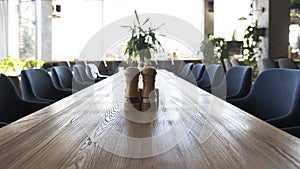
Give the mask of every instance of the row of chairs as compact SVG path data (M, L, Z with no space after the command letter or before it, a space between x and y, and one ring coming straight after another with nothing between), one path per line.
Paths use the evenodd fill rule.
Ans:
M242 98L227 100L234 105L259 118L300 138L300 94L300 70L287 69L281 68L275 68L266 70L259 75L256 79L248 95Z
M239 98L243 97L249 93L251 86L252 72L252 68L248 66L237 66L231 67L225 74L224 69L221 65L217 64L212 64L207 66L206 68L204 64L196 64L192 71L197 82L197 86L219 97L227 100L228 99Z
M240 98L246 96L250 90L251 86L252 71L251 67L247 66L237 66L231 67L225 74L223 67L219 64L211 64L206 67L204 64L200 63L194 65L193 63L188 63L180 62L184 64L178 64L177 67L173 65L166 66L166 68L177 68L176 71L168 69L165 70L174 72L178 76L199 87L221 98L226 99ZM163 66L163 64L161 68L165 69Z
M125 63L121 61L113 61L110 66L110 68L108 68L108 64L107 66L104 61L95 61L92 63L88 63L85 61L78 61L77 60L76 65L80 65L84 67L84 68L93 66L92 67L95 71L97 68L97 73L98 71L99 75L108 76L112 75L117 72L118 72L118 67L124 67Z
M96 65L90 64L86 67L78 64L73 66L72 68L65 66L57 66L52 68L50 73L44 69L33 69L25 70L21 71L21 79L20 83L22 94L22 98L20 95L11 79L1 73L0 80L0 91L4 97L0 97L0 126L10 123L19 119L31 113L49 105L80 90L106 78L105 76L101 76ZM72 69L74 72L73 74Z
M101 76L95 64L89 64L85 67L79 64L75 64L71 70L69 67L63 66L52 67L51 72L51 77L46 70L42 69L37 69L23 70L21 73L21 85L23 98L33 101L43 101L47 102L52 103L71 94L89 86L106 78L106 76Z
M0 96L0 126L3 126L19 119L30 114L31 113L49 105L49 103L45 102L30 101L22 98L21 97L18 92L14 84L11 79L3 74L1 74L0 77L0 92L2 96L1 98Z
M263 58L262 61L262 63L264 70L272 68L280 68L295 69L299 69L300 67L300 65L299 65L291 59L287 58L279 58L277 63L273 59L269 58ZM233 66L244 66L244 64L243 63L238 61L236 58L232 57L233 58L227 59L225 57L224 62L225 70L227 71Z
M121 61L117 61L109 62L108 65L103 61L99 61L89 62L80 60L75 63L77 65L81 65L85 67L90 63L96 65L100 74L105 75L107 76L112 75L117 72L117 70L118 66L122 63ZM43 67L43 68L48 70L51 71L51 68L57 66L64 66L68 67L72 69L72 65L73 66L69 61L59 61L56 63L50 62L46 62Z
M197 86L221 98L255 116L289 133L300 138L300 91L300 70L280 68L269 69L261 73L256 79L253 84L251 83L252 71L251 67L245 66L237 66L231 67L225 74L222 67L223 66L214 64L206 67L202 64L197 64L193 66L192 71L195 79L197 79Z
M278 68L295 69L299 69L299 65L291 59L287 58L280 58L278 59L278 63L276 63L273 59L269 58L263 58L262 61L263 66L265 70L267 69L274 68Z

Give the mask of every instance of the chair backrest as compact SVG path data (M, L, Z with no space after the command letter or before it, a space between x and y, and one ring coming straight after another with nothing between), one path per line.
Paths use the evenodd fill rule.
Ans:
M208 65L206 69L202 78L198 81L197 80L198 86L199 87L201 87L209 85L209 86L214 87L218 86L222 81L224 77L224 71L221 65L217 64L210 64L212 65Z
M281 128L281 129L286 132L300 139L300 126L291 126L293 127L289 127Z
M32 90L34 95L43 98L49 98L49 97L53 92L54 94L55 89L54 85L50 76L46 70L42 69L31 69L27 70L23 70L22 72L27 78Z
M24 89L29 89L29 91L24 92L24 94L28 94L29 92L29 96L25 96L23 95L25 99L33 101L39 101L53 103L73 93L71 91L61 90L54 85L52 80L51 77L46 70L42 69L29 69L27 70L22 70L21 72L21 83L23 83L22 81L25 80L27 81L26 85L29 85Z
M175 68L173 67L175 67L172 62L173 61L165 60L163 61L158 61L158 66L160 69L164 69L171 72L175 72Z
M239 62L237 58L233 57L231 57L230 60L231 65L234 66L245 66L245 64L241 62Z
M200 80L205 70L205 65L200 63L199 63L195 65L194 66L192 70L192 72L196 80L196 81Z
M108 75L108 71L106 66L105 65L104 61L95 61L94 63L98 68L99 71L101 75Z
M288 58L279 58L278 60L278 64L280 68L294 69L298 69L298 68L295 62L292 60Z
M99 75L100 77L100 73L96 65L91 63L86 65L88 66L86 67L87 69L87 74L90 78L94 78L94 79L98 77Z
M54 67L52 67L51 70L51 78L53 83L55 87L60 89L64 89L62 85L60 84L59 79L57 74L54 70Z
M5 112L10 109L12 109L9 107L13 107L15 102L17 102L17 100L21 99L19 95L18 94L17 90L15 86L9 77L5 76L4 74L0 74L0 91L1 95L0 100L0 112Z
M232 67L232 65L228 59L226 58L223 59L223 60L226 72Z
M6 76L2 74L0 74L0 91L1 95L0 100L0 120L3 121L7 122L11 122L19 118L21 118L17 116L18 102L20 102L21 99L19 95L15 86L11 80L11 79Z
M112 71L111 69L112 73L113 74L118 72L118 68L122 62L123 61L113 61L112 64Z
M29 102L22 100L17 91L16 87L10 78L2 74L0 74L0 91L1 95L0 100L0 121L7 123L9 123L19 119L35 111L48 105L50 105L45 103Z
M1 122L0 120L0 128L5 126L6 125L8 124L5 122Z
M20 82L21 86L22 98L26 100L36 100L36 96L35 96L29 80L26 74L25 75L25 71L21 71L21 84Z
M52 70L52 77L54 77L56 75L59 85L63 88L67 88L72 89L72 81L73 75L71 71L68 67L64 66L56 66L58 67L53 67Z
M58 66L64 66L71 67L70 63L68 62L70 61L59 61L58 64Z
M188 64L184 64L183 68L180 70L180 74L178 76L183 78L188 76L192 71L193 63L186 63Z
M271 119L280 116L286 115L292 112L299 113L300 94L300 71L296 70L282 69L270 69L263 72L257 77L249 94L247 97L250 97L251 102L253 105L249 113L257 114L262 120Z
M77 64L73 66L74 78L79 81L82 82L91 82L95 80L89 78L87 75L85 67L81 66L83 65L77 65Z
M271 68L278 68L278 67L274 61L270 58L263 58L262 61L263 66L264 70Z
M170 68L167 68L168 71L172 71L173 72L177 75L180 76L180 75L184 69L184 68L186 64L184 61L176 60L173 61L174 65L173 66L171 61L169 62L170 64ZM165 64L161 64L162 66ZM164 63L164 61L161 62Z
M240 65L236 58L230 58L230 62L232 66L239 66Z
M191 71L193 69L194 65L193 63L187 63L184 65L188 65L187 66Z
M84 67L85 68L87 64L87 62L85 61L76 61L76 65L80 65Z
M226 90L227 99L233 99L245 97L249 92L251 88L252 70L252 68L248 66L235 66L231 68L230 68L226 74L226 84L227 92Z
M156 61L151 60L149 63L150 63L150 66L157 68L157 65Z

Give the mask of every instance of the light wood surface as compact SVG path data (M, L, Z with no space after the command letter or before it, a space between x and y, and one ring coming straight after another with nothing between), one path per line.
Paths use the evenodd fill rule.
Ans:
M81 91L0 129L0 168L6 169L13 168L43 169L48 168L68 168L114 169L118 168L133 169L155 168L160 169L204 169L208 168L225 169L233 168L238 169L247 168L251 169L266 168L272 169L295 168L300 168L300 140L266 123L219 99L166 71L159 70L156 79L156 87L159 91L159 109L155 112L124 112L125 81L123 71ZM136 113L137 117L143 113L154 113L154 117L146 115L148 122L139 123L140 119L128 114Z

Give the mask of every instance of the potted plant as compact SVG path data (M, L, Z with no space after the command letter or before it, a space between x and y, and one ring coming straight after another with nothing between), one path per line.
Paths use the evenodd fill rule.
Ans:
M135 59L139 57L139 66L143 67L143 64L148 62L151 58L151 54L150 49L157 51L158 49L162 49L160 41L157 39L155 31L159 29L163 24L158 27L154 28L151 27L151 23L146 29L142 27L145 27L148 22L149 25L150 21L148 17L142 24L140 21L137 13L136 10L134 12L136 21L133 22L133 26L121 26L124 27L130 28L131 33L131 37L130 38L127 42L125 53L126 54L128 54L128 63L131 63L132 66L133 59Z
M207 39L203 40L200 47L200 51L202 52L203 56L203 61L205 64L209 64L222 63L224 58L228 58L228 53L227 44L224 38L220 37L216 38L212 36L211 36Z

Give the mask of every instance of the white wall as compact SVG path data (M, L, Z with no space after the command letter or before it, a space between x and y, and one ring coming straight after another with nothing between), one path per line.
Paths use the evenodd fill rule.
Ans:
M62 18L52 19L52 50L53 60L71 60L78 59L81 51L90 38L101 29L102 25L105 26L115 21L125 17L133 15L135 9L139 13L158 13L172 15L188 22L198 29L202 33L204 32L203 11L203 0L187 0L183 1L165 0L106 0L102 1L98 0L56 0L56 3L61 4L62 14L61 12ZM104 20L101 20L102 16L102 2L104 6L103 16Z
M232 36L235 29L236 30L237 40L243 40L244 31L249 24L251 23L250 20L249 14L251 10L250 6L251 2L250 0L214 0L214 35L217 37L223 37L228 41L232 40ZM249 19L247 20L243 20L245 21L237 20L242 17L245 17Z
M58 1L61 6L61 18L56 18L52 19L52 60L73 60L78 57L81 50L84 45L91 36L100 28L101 19L100 1L90 0L91 1L81 0L62 0Z

